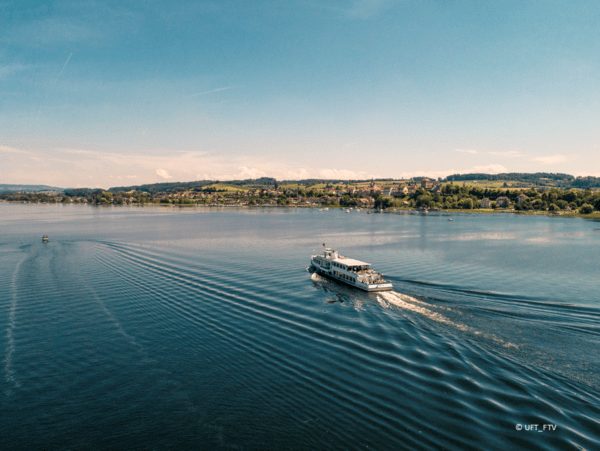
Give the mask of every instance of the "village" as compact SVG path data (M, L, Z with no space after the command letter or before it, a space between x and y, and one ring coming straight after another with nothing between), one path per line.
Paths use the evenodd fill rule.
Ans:
M356 183L327 182L305 185L301 183L264 185L260 186L213 183L192 187L168 187L164 189L156 189L152 192L136 189L125 191L121 189L73 189L62 192L18 193L0 195L0 199L7 201L45 203L80 203L98 205L143 205L147 204L168 205L251 207L255 206L352 208L386 210L415 210L419 211L462 210L498 212L549 212L553 214L590 214L600 209L600 191L589 189L564 189L544 186L538 187L506 182L466 181L452 182L423 178L419 180L374 180Z

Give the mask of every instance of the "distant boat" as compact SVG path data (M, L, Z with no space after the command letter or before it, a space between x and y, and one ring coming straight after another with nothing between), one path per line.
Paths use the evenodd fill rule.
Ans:
M351 212L347 209L345 209L345 213L349 213Z
M327 208L322 209L325 211L326 211L330 210Z
M319 208L319 211L323 211L322 207L320 210Z
M453 219L452 218L448 218L448 221L453 221Z
M49 237L46 235L45 234L42 238L43 243L44 242L48 242L49 241Z

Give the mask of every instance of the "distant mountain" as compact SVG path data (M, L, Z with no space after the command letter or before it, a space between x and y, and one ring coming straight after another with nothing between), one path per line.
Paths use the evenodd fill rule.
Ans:
M114 192L135 190L147 192L153 194L160 192L174 192L192 189L201 189L202 187L216 183L223 183L228 185L241 186L264 187L270 187L288 184L299 184L307 186L315 184L331 183L332 184L344 184L349 181L353 183L366 182L370 180L324 179L283 180L279 181L274 178L264 177L257 179L233 180L224 181L226 180L203 180L188 182L172 182L149 184L115 187L111 187L109 191ZM374 181L392 181L393 179L380 179Z
M515 181L533 184L539 186L551 186L563 188L578 188L583 189L600 187L600 177L587 176L583 177L560 173L507 173L495 174L471 173L469 174L455 174L447 177L442 181L466 181L470 180L493 181Z
M62 188L45 185L28 185L6 184L0 184L0 192L27 192L50 191L64 191L64 189Z

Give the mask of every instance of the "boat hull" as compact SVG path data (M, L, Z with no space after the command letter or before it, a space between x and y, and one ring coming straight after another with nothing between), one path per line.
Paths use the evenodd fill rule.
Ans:
M373 292L392 291L394 286L390 283L378 284L356 284L351 282L344 279L338 278L332 275L327 271L320 268L316 266L311 263L311 267L315 270L315 272L321 276L339 283L368 292Z

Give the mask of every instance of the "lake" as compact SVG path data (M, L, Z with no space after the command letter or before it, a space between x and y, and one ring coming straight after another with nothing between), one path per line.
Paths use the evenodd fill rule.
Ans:
M0 450L166 450L279 450L600 449L600 323L599 276L600 223L574 218L488 214L420 215L345 213L341 210L256 208L96 207L81 205L0 204ZM395 284L392 293L365 293L321 278L307 271L312 253L320 253L323 243L347 256L369 262Z

